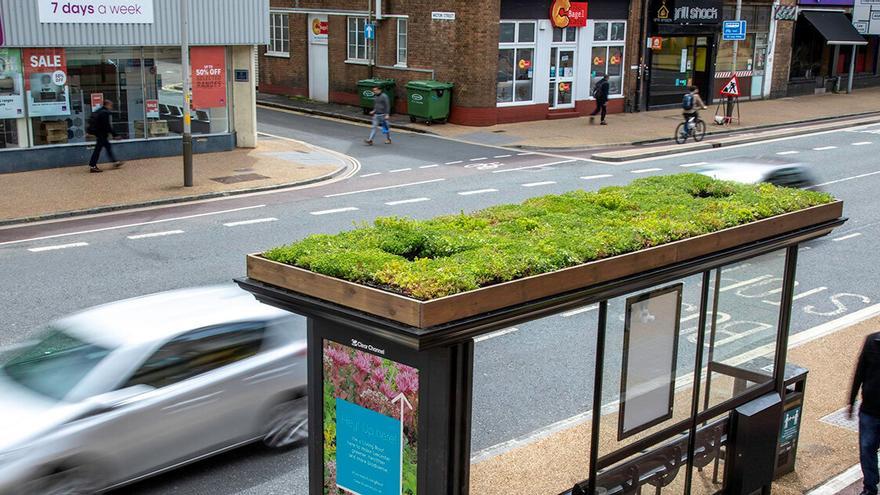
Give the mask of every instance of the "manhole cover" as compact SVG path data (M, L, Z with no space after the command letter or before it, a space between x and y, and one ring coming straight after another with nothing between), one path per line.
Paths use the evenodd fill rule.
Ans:
M853 419L848 419L847 414L848 408L843 408L820 419L821 422L853 431L858 433L858 417L854 415ZM858 404L856 404L855 410L858 411Z
M209 179L223 184L232 184L245 182L258 180L269 179L269 177L254 173L250 173L248 174L243 174L231 176L213 178Z

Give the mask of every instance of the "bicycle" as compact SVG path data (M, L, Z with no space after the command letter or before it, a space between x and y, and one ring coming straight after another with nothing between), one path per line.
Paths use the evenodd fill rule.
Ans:
M686 122L679 123L675 132L675 140L677 144L681 144L685 143L688 137L692 137L696 142L700 142L704 138L706 130L706 123L698 117L689 117Z

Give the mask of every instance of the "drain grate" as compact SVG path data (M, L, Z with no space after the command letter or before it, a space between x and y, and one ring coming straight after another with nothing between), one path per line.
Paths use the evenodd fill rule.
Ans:
M265 179L269 179L269 177L254 173L250 173L248 174L243 174L231 176L212 178L210 180L224 184L233 184L251 181L261 180Z
M847 412L848 408L843 408L824 417L819 420L825 423L856 432L858 432L858 417L854 416L852 420L847 418ZM856 411L858 411L858 404L856 404Z

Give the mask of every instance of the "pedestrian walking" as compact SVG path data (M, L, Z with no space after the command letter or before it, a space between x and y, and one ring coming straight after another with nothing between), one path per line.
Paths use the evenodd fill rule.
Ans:
M861 387L862 401L858 414L859 418L859 435L860 461L863 474L863 488L862 495L877 495L880 481L880 470L878 470L878 450L880 450L880 331L867 337L860 355L853 381L850 396L849 417L853 418L856 398Z
M606 119L607 109L607 104L610 90L609 77L607 74L603 74L602 78L595 84L592 95L596 102L596 108L590 115L590 122L592 125L595 121L595 116L601 113L600 120L600 125L607 125Z
M109 157L115 168L120 167L125 163L117 160L113 152L109 137L117 138L118 136L112 128L112 119L111 114L113 107L113 102L110 100L104 100L102 106L92 113L89 119L88 124L87 132L96 137L96 144L90 162L90 173L99 173L103 171L98 167L98 163L102 149L106 149Z
M371 113L372 117L372 126L369 138L364 141L368 145L373 145L373 140L379 128L385 136L385 144L391 144L390 131L387 121L387 117L390 112L390 101L388 95L384 93L380 87L374 87L372 90L374 94L374 107Z

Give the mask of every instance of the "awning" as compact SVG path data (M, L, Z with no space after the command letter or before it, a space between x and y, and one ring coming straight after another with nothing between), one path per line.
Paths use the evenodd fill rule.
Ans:
M818 11L804 11L804 16L826 40L828 45L866 45L867 41L863 38L853 26L850 20L842 12Z

